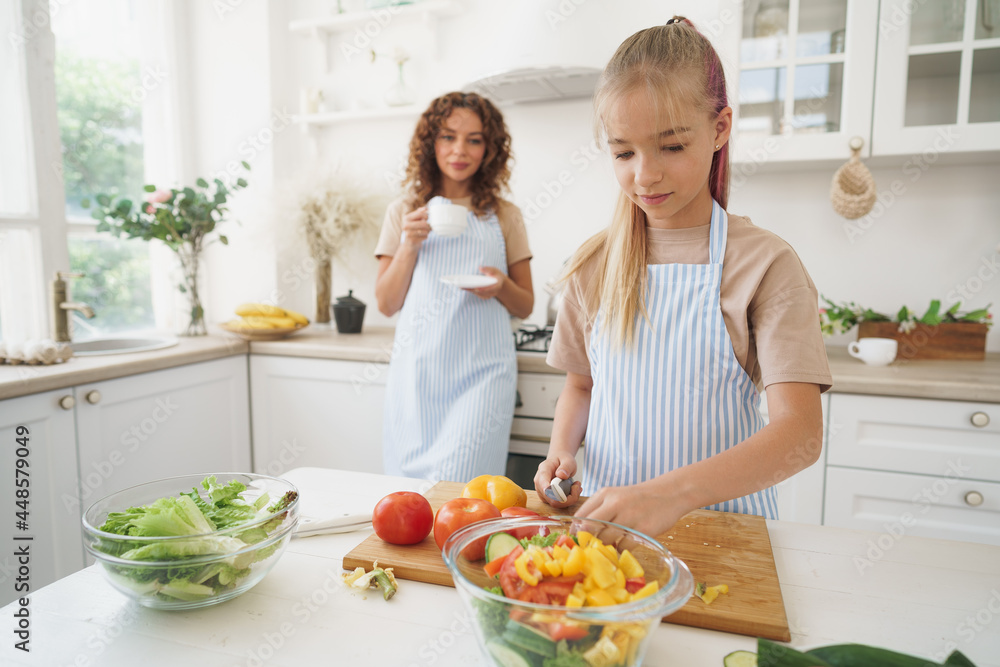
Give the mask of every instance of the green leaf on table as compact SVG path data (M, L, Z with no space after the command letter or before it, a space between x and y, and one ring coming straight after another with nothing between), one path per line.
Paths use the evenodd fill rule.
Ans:
M247 170L251 170L251 168L250 164L246 161L241 161L242 166Z
M950 307L946 313L946 315L955 315L957 312L962 302L957 301Z
M156 191L156 186L152 184L147 184L143 186L143 190L148 193L151 193Z
M987 316L989 311L988 308L978 309L967 313L960 318L958 318L962 321L973 322L977 322L981 320Z
M200 178L199 177L196 181L196 185L197 185L202 188L207 188L208 186L208 182L204 180L206 179Z
M950 654L944 664L945 667L977 667L969 659L957 650Z
M220 242L224 245L228 246L229 242L228 237L224 235L220 235L219 238Z
M96 200L98 204L105 207L109 206L111 202L111 198L107 195L102 193L96 196Z
M910 313L907 307L903 305L897 314L896 321L903 322L907 321L910 317Z
M237 186L244 188L248 185L246 180L242 178L238 178L237 181Z

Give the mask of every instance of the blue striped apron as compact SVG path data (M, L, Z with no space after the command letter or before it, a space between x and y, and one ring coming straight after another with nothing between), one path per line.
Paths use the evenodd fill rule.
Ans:
M714 202L710 230L709 264L657 264L648 266L646 304L651 326L639 319L633 348L620 349L599 331L601 314L599 310L588 348L593 384L585 445L585 458L581 480L584 494L591 495L602 487L634 485L719 453L739 444L764 426L756 387L736 358L720 307L720 292L728 224L727 213ZM708 509L778 518L774 487L712 506Z
M515 401L517 366L509 312L496 298L484 300L469 292L441 282L440 277L451 274L478 274L480 266L493 266L507 273L506 245L495 213L479 218L470 209L467 230L458 237L443 237L432 231L422 245L397 326L387 382L383 430L384 466L386 474L427 479L465 482L480 474L504 474Z

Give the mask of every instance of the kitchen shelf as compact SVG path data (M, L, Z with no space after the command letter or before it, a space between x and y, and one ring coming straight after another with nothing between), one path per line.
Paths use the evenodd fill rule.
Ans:
M388 107L351 111L341 111L299 115L292 116L293 122L300 124L305 128L325 126L354 121L365 120L377 120L381 119L415 117L421 113L425 106L415 104L397 107Z
M455 0L425 0L403 5L394 4L378 9L332 15L327 17L297 20L289 22L289 30L294 33L298 33L318 38L360 27L373 20L382 26L396 19L410 19L414 18L425 20L431 17L457 14L460 10L460 3ZM391 19L387 23L383 23L387 11Z

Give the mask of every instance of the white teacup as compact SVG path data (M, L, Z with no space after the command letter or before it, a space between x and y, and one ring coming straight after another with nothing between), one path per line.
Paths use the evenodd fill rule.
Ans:
M439 235L449 237L456 237L464 233L467 227L467 219L468 209L464 206L448 203L435 203L428 206L428 222L432 230Z
M879 366L887 365L895 360L898 348L898 343L895 339L871 337L867 337L848 344L848 351L850 355L861 360L868 365Z

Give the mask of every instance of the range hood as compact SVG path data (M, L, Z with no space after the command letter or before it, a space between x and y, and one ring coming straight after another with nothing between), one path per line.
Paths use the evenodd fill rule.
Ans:
M591 98L602 70L591 67L542 66L516 68L480 78L463 86L463 92L475 92L485 96L499 104L510 104Z

